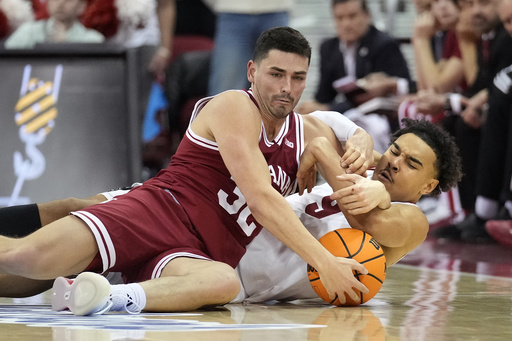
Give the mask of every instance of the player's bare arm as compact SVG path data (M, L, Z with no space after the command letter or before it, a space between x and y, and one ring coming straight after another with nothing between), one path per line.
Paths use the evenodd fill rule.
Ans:
M323 139L319 138L309 145L302 157L298 176L300 185L305 175L313 169L312 165L316 164L319 170L334 191L338 191L338 204L353 228L357 228L369 233L384 247L394 252L387 252L388 263L392 264L397 261L405 254L413 249L425 239L428 228L428 222L419 208L412 205L390 205L390 197L383 184L378 181L368 179L355 174L338 176L345 173L345 169L339 163L340 158L333 148L329 147L330 143ZM347 207L351 208L353 212L357 212L361 214L350 213Z
M267 164L258 146L258 141L261 128L261 117L254 105L245 95L228 92L218 96L207 104L202 110L191 126L195 133L216 141L227 168L243 194L254 218L307 262L317 268L324 276L334 297L334 293L347 292L351 297L355 295L354 288L364 292L368 290L352 276L352 270L356 269L365 273L364 267L356 262L340 261L326 250L304 227L285 199L271 186L270 175Z

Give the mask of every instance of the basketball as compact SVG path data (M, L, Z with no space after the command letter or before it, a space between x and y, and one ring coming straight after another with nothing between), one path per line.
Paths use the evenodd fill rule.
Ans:
M334 255L338 257L350 258L354 259L363 265L368 271L368 275L363 275L354 270L354 276L369 289L369 294L358 293L359 298L356 302L346 295L346 303L341 304L337 296L331 301L326 290L322 283L317 270L308 264L307 268L308 276L311 285L319 297L328 303L339 306L355 306L365 303L376 295L381 288L386 276L386 260L381 246L368 234L360 230L351 228L336 229L326 234L319 239L320 243Z

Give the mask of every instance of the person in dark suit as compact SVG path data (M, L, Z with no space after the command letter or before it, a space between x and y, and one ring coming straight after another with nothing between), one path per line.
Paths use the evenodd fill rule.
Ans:
M334 110L342 113L374 97L383 97L396 94L407 94L410 77L407 63L399 48L399 43L387 34L374 27L371 22L371 17L366 0L332 0L332 9L336 25L337 37L325 40L320 47L320 79L314 101L302 103L296 111L305 114L317 110ZM339 91L332 85L336 81L348 76L356 80L364 79L364 86L367 91L365 96L345 97L339 95Z

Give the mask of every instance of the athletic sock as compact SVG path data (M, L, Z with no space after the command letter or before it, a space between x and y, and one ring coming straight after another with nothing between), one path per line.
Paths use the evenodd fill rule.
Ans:
M11 237L23 237L32 233L41 228L41 221L37 204L30 204L26 205L22 205L0 208L0 235Z
M510 217L512 217L512 201L507 200L504 205L508 212Z
M499 210L499 204L497 200L486 198L482 196L477 196L475 204L475 213L477 217L484 221L492 219L496 216Z
M111 288L111 294L110 294L113 305L110 309L110 311L125 311L136 314L141 312L145 308L146 304L146 296L144 291L141 285L137 283L126 284L112 285Z

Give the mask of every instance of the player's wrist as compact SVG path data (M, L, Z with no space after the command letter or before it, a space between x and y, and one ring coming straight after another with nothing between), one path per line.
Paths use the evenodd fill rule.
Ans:
M388 209L389 209L391 205L391 201L390 196L385 187L384 184L383 184L379 182L379 183L382 187L382 198L377 207L383 210Z

